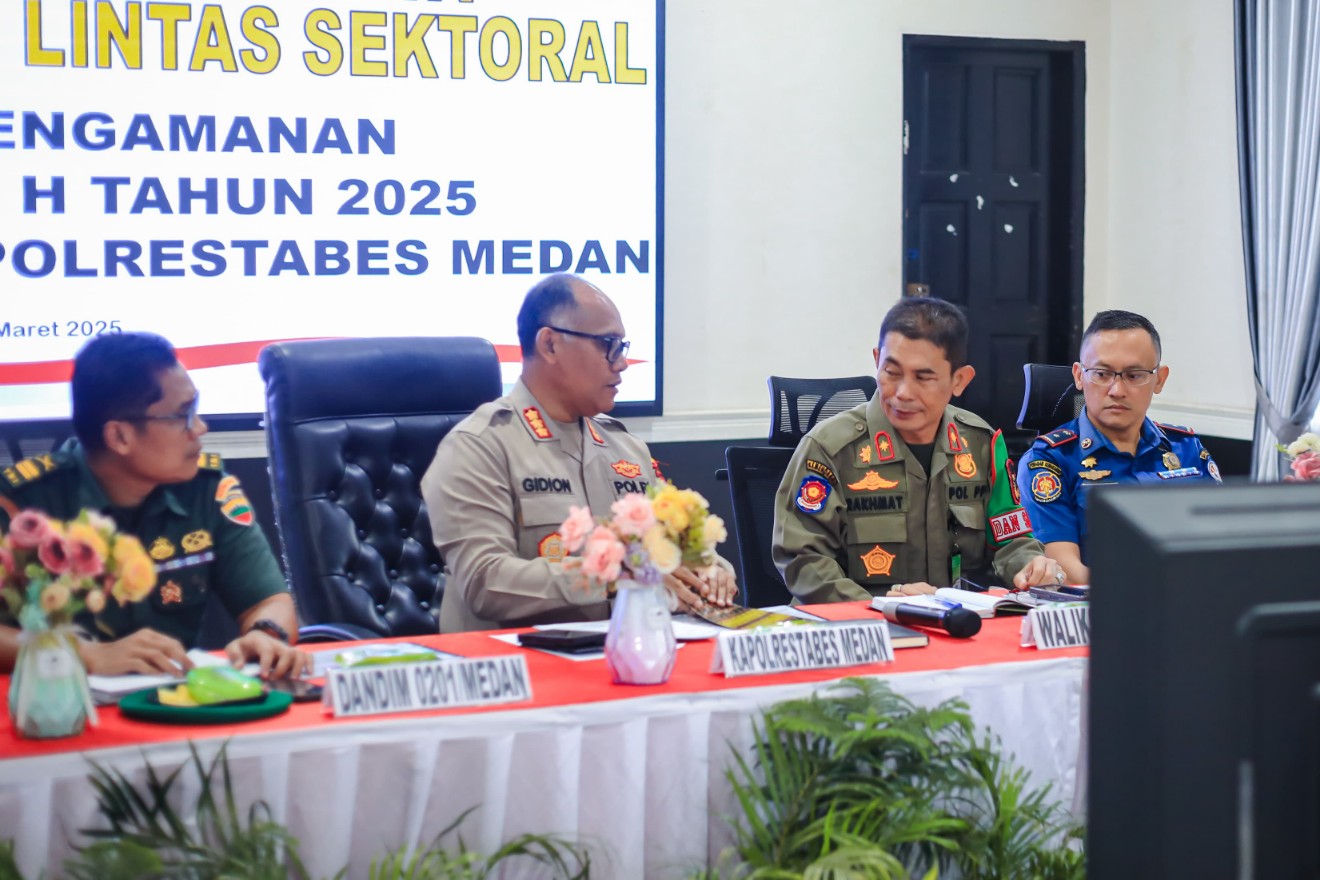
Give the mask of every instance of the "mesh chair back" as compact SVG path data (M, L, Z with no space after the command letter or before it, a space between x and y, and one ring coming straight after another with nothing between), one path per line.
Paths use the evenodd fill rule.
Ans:
M788 603L792 597L774 564L771 553L775 508L775 495L792 456L792 450L783 448L730 446L725 451L742 580L743 603L753 608Z
M1023 366L1025 377L1025 385L1023 403L1017 422L1019 429L1034 431L1039 434L1048 432L1078 417L1085 406L1084 394L1076 388L1070 367L1044 364L1027 363Z
M428 515L420 493L420 481L444 435L475 408L503 393L499 363L494 347L484 339L421 337L325 340L277 343L262 350L258 364L266 385L268 450L276 518L290 583L304 623L347 623L385 635L425 634L439 631L432 609L441 581L442 563L432 540Z
M772 376L768 379L772 403L771 426L768 442L771 446L795 448L802 437L818 422L866 402L876 390L875 376L811 379Z

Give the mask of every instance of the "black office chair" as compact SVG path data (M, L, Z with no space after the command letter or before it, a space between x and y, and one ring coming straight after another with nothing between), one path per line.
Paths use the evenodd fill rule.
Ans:
M770 446L795 448L803 436L820 421L866 402L876 390L875 376L810 379L771 376L768 381L772 402L771 425L768 441Z
M1078 417L1085 405L1083 393L1076 388L1070 367L1044 364L1028 363L1023 366L1025 377L1025 387L1022 407L1017 420L1017 427L1040 434L1047 433Z
M775 495L792 456L792 450L773 447L729 446L725 453L741 572L742 602L750 607L762 607L789 603L792 597L772 560L771 552L775 507Z
M266 383L267 437L275 512L289 579L303 623L330 627L327 637L349 638L436 633L439 627L431 605L438 602L443 570L420 491L420 481L442 437L475 408L503 393L496 349L486 339L419 337L342 339L277 343L262 350L258 366ZM305 638L316 626L299 631Z

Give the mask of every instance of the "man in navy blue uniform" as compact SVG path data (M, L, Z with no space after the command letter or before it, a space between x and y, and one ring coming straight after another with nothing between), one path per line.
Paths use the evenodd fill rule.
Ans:
M1146 415L1154 395L1163 390L1170 368L1160 365L1161 345L1158 332L1147 318L1121 309L1099 312L1084 332L1080 361L1072 366L1075 385L1085 396L1085 410L1078 418L1038 438L1018 466L1018 486L1036 536L1045 546L1046 554L1062 566L1069 583L1089 583L1086 510L1089 488L1098 485L1132 482L1174 484L1200 480L1220 481L1219 468L1190 428L1152 422Z

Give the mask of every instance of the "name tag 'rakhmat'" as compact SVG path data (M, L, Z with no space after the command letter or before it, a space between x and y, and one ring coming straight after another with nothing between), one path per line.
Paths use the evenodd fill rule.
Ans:
M533 698L525 657L519 655L497 657L452 659L427 662L333 669L327 673L326 680L330 689L334 716L345 717L496 704L524 701Z
M1047 605L1032 609L1023 622L1021 643L1025 648L1035 644L1041 650L1086 646L1090 644L1089 604L1069 604Z
M766 628L722 633L718 637L718 646L712 660L711 672L723 672L726 678L822 668L841 667L893 661L893 650L887 623L882 620Z

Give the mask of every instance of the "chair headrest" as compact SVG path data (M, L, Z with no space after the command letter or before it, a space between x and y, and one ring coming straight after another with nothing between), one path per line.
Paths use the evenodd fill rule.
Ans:
M503 392L497 351L489 341L474 337L380 337L279 342L265 347L259 355L259 370L267 386L268 406L293 421L366 416L469 412Z

